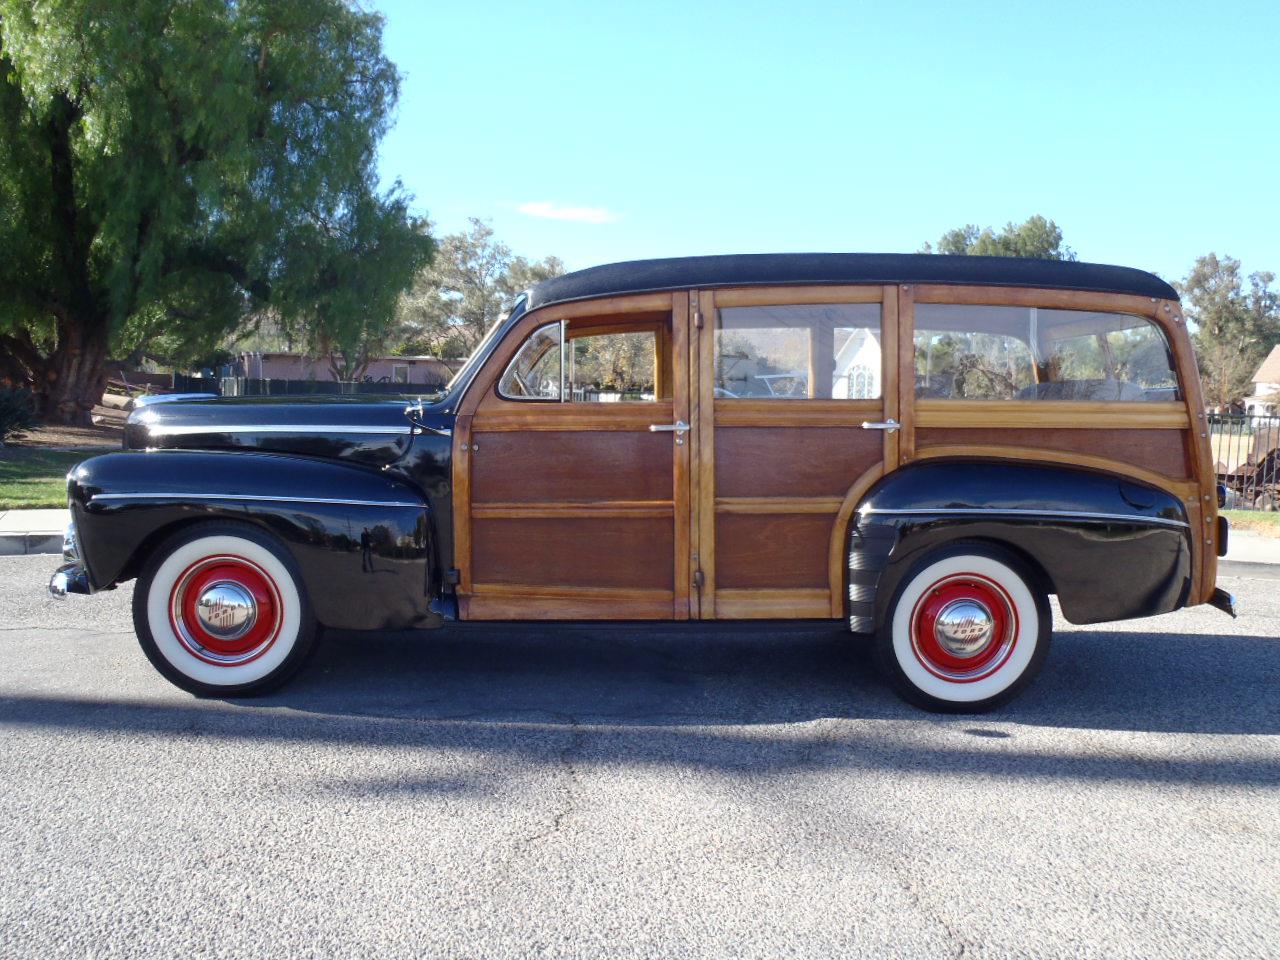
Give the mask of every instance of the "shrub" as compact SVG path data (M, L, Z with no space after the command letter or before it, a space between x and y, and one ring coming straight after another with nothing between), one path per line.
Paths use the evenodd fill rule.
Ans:
M23 432L34 427L35 423L33 395L29 390L9 387L0 387L0 445L16 437Z

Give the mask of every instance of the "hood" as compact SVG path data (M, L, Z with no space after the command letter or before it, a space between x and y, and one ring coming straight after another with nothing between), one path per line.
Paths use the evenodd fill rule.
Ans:
M383 467L405 454L412 440L412 426L406 413L407 401L330 398L300 398L292 399L239 398L222 400L194 400L153 404L131 412L124 432L125 449L188 449L209 450L230 449L293 454Z

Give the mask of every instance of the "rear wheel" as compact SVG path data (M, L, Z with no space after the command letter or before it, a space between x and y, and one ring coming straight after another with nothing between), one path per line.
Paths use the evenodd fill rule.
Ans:
M929 553L913 565L894 592L882 618L877 635L877 653L882 667L904 698L924 708L940 712L977 712L991 709L1011 699L1034 678L1047 654L1052 626L1047 599L1023 564L1013 555L988 545L961 543Z
M141 647L152 664L175 685L203 697L264 693L279 686L299 668L314 644L317 629L304 586L291 556L276 539L252 526L232 523L211 523L184 530L165 542L153 555L139 579L133 598L134 625Z

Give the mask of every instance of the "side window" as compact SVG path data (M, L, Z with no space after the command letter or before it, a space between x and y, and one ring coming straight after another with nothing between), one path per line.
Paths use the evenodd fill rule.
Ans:
M914 348L916 395L920 399L1121 401L1126 402L1156 402L1179 399L1170 350L1160 330L1144 318L1123 314L1036 308L974 305L917 304Z
M567 354L569 365L567 380L571 390L569 398L572 402L605 402L654 401L657 397L655 360L657 356L657 332L653 330L618 333L603 333L574 336L571 328Z
M498 393L506 399L556 401L561 400L563 387L562 324L557 322L540 327L531 334L510 362L498 383Z
M715 394L716 398L795 399L873 399L881 396L880 304L793 304L773 306L721 308L717 314L714 346Z
M511 360L498 383L498 394L508 400L575 403L652 401L671 398L669 360L662 352L670 353L667 321L621 322L611 326L596 321L551 323L534 330Z

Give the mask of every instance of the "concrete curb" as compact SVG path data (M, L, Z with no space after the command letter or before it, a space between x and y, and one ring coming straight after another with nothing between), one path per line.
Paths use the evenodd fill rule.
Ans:
M1218 577L1236 577L1258 579L1280 579L1280 564L1274 563L1239 561L1231 561L1220 558L1218 564Z
M0 556L62 554L63 533L31 532L0 534Z

